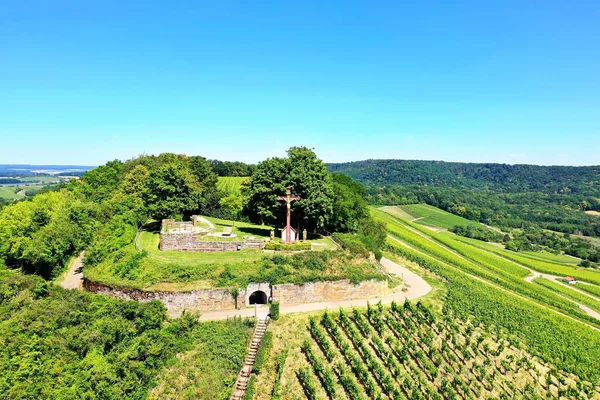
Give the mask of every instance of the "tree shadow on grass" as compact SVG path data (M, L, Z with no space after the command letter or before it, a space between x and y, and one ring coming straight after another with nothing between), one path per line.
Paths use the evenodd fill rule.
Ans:
M262 228L244 227L236 227L238 231L249 235L264 236L268 237L270 234L270 229L266 228Z
M143 230L154 233L160 233L161 229L161 223L158 221L154 221L148 223L143 226Z

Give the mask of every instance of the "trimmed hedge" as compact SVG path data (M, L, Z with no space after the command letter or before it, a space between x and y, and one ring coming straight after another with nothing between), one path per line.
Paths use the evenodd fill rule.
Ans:
M267 242L265 245L265 250L286 251L298 251L311 250L311 243L303 242L299 242L291 244L285 244L278 242Z
M270 318L273 320L277 320L279 319L280 311L280 306L279 302L273 302L272 304L271 302L269 313L270 311Z
M256 355L255 361L253 367L252 372L258 374L264 365L268 361L269 354L273 345L273 336L271 332L267 331L264 335Z
M249 380L247 386L246 391L243 397L243 400L252 400L254 396L256 379L256 375L252 375Z
M281 381L280 383L281 378L284 368L288 353L288 349L287 348L281 352L276 358L276 370L275 381L271 398L271 400L278 400L281 396L280 390L281 388Z

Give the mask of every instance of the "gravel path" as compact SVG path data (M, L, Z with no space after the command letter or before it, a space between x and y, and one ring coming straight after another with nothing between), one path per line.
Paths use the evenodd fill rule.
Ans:
M83 262L84 252L82 252L72 263L68 272L65 276L63 280L58 284L67 289L81 289L81 284L83 276L82 272L83 266Z
M384 304L389 304L393 301L402 302L407 298L411 300L424 296L432 290L431 286L422 278L418 275L404 267L386 258L382 258L381 264L390 274L403 277L408 288L407 292L401 292L378 298L348 300L344 301L328 302L319 302L285 306L281 304L280 313L287 313L306 312L331 309L336 310L341 307L347 307L366 306L368 301L371 305L380 301ZM260 306L256 308L247 308L239 310L231 310L201 313L200 320L210 320L225 319L237 316L244 317L248 317L255 316L255 311L259 318L268 315L268 306Z

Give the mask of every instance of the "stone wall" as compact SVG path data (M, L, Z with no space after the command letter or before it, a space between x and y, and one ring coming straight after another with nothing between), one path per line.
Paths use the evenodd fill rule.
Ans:
M160 238L160 250L174 250L181 251L204 252L238 251L238 245L240 250L251 249L255 249L262 250L264 247L264 242L260 240L234 241L204 241L198 240L197 236L191 233L161 233Z
M364 281L355 285L348 280L340 280L300 284L289 284L271 285L267 282L257 283L250 283L246 289L240 289L237 302L238 308L249 306L249 298L252 293L259 290L264 292L276 302L280 302L282 306L319 302L329 302L382 297L391 294L387 281ZM216 289L202 289L186 292L148 291L109 286L88 280L84 278L83 283L84 290L126 300L134 300L144 302L155 300L161 301L166 307L170 316L179 316L183 310L206 312L212 311L233 310L236 304L230 290L226 288Z
M360 282L356 285L347 280L308 283L300 285L292 284L284 284L272 286L272 296L274 302L280 302L281 305L292 305L316 302L326 302L373 298L386 296L391 293L387 281L377 281L373 280Z
M235 301L229 289L201 289L188 292L177 292L147 291L109 286L84 279L83 286L85 290L93 293L102 294L126 300L134 300L142 302L147 302L153 300L160 300L166 307L169 314L173 316L180 315L183 310L207 312L205 311L235 310ZM246 296L246 291L241 288L238 298L238 306L243 307Z

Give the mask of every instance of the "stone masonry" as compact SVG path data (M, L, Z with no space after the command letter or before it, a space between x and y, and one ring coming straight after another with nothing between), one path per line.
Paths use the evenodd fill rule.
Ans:
M356 299L364 299L382 297L391 293L387 281L380 281L372 280L360 282L356 285L347 280L318 282L302 284L289 284L273 285L272 290L273 302L279 302L283 305L292 305L317 302L342 301Z
M391 293L386 281L364 281L355 285L348 280L340 280L300 284L291 284L271 285L265 282L259 283L250 283L246 289L240 289L238 297L238 307L249 306L249 298L251 294L259 290L264 292L282 305L293 305L306 303L338 301L382 297ZM135 300L143 302L154 300L159 300L165 305L170 315L180 315L183 310L205 312L210 311L231 310L235 308L235 300L229 288L209 289L202 289L185 292L148 291L116 287L112 287L84 279L83 284L85 290L94 293L103 294L126 300Z
M260 240L230 241L204 241L198 240L197 235L191 233L161 233L159 250L193 251L191 252L214 252L233 251L249 249L263 250L264 246L264 241Z

